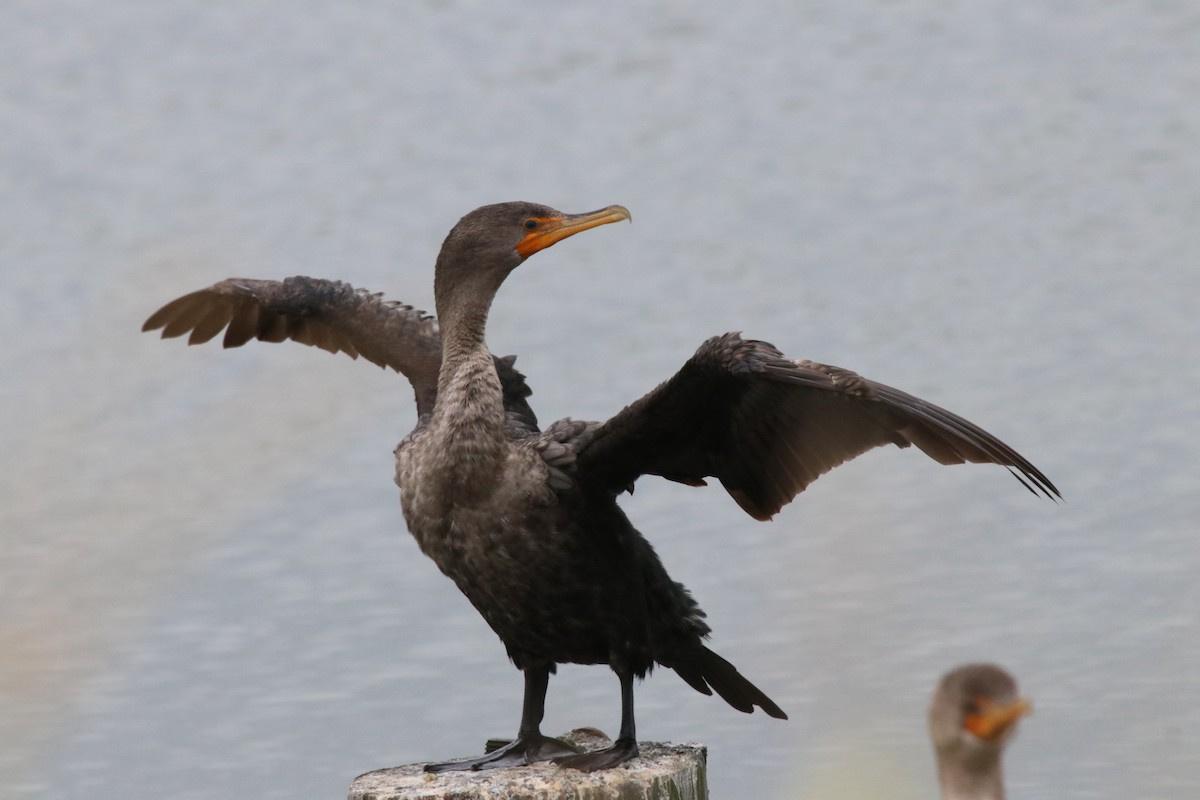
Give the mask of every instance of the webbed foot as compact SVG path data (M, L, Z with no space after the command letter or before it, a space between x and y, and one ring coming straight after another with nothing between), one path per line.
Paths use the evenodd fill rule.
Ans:
M561 758L568 758L578 753L578 749L561 740L536 734L531 736L522 736L506 744L491 750L483 756L456 761L427 764L424 768L425 772L436 773L451 771L496 769L524 765Z
M639 752L636 740L620 738L611 747L604 749L576 755L571 755L553 758L553 763L561 767L579 770L585 772L590 772L607 769L628 761L638 756Z

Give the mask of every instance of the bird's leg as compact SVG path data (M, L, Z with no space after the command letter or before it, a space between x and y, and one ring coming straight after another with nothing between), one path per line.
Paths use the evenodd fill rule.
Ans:
M577 749L563 741L542 735L540 731L550 671L549 663L539 663L524 668L525 687L522 716L518 735L516 739L481 756L458 761L428 764L424 768L426 772L439 772L459 770L482 770L524 765L578 753Z
M637 757L639 753L637 743L634 714L633 674L629 670L613 668L621 683L621 722L619 736L611 747L593 752L554 758L554 763L564 767L590 772L610 768Z

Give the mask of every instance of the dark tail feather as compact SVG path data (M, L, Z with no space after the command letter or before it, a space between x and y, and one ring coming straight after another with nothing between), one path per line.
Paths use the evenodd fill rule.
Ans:
M676 661L663 665L674 669L680 677L697 691L710 696L714 691L731 706L740 711L751 714L757 705L770 716L779 719L787 719L787 715L767 696L738 672L732 664L702 645L698 645Z

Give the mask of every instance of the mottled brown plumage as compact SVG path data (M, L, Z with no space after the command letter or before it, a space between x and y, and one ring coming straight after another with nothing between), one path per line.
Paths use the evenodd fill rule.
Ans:
M944 409L837 367L787 359L769 344L726 333L706 341L675 376L604 423L561 420L541 432L527 402L529 390L511 360L492 357L484 340L488 310L505 277L530 255L584 229L630 217L618 205L588 215L568 215L528 202L481 207L462 218L445 240L434 272L438 324L421 313L337 283L300 277L279 282L228 280L170 303L147 320L144 330L162 328L166 337L191 332L190 342L207 341L227 326L225 346L238 346L251 339L296 341L364 358L404 373L415 390L418 426L395 450L404 517L419 545L459 587L498 634L527 682L519 738L495 754L431 768L487 768L550 758L581 770L609 767L636 755L632 685L656 664L671 668L702 694L715 692L738 710L785 716L776 704L702 643L710 628L686 588L670 579L652 548L619 509L615 499L647 473L696 486L715 476L745 511L766 520L825 471L876 446L916 446L941 463L988 462L1004 465L1032 490L1057 497L1057 489L1029 462L984 430ZM613 749L579 756L539 732L547 681L557 663L606 663L619 675L622 689L622 729Z

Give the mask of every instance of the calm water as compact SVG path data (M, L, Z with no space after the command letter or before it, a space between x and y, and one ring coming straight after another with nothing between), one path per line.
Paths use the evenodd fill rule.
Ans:
M739 714L661 672L638 689L641 736L709 743L714 798L928 797L936 792L923 712L939 673L963 660L994 659L1012 668L1038 707L1009 754L1010 795L1025 798L1194 798L1200 783L1198 570L1200 207L1200 15L1188 4L804 4L535 4L518 11L479 1L403 4L7 3L0 28L0 375L0 796L338 798L358 772L476 751L483 738L515 730L522 686L495 637L403 531L390 451L414 421L407 384L379 369L292 345L188 348L138 333L141 321L164 301L229 276L333 276L429 307L433 257L449 225L476 204L520 197L580 211L620 201L636 221L580 237L530 261L504 289L488 336L494 351L519 353L542 418L607 416L670 374L707 335L735 328L774 342L790 354L845 365L953 408L1007 439L1058 482L1067 503L1034 500L999 468L944 469L912 452L876 452L825 477L767 526L750 521L723 493L643 481L626 507L710 613L718 649L792 714L789 723ZM566 667L551 685L547 730L618 725L617 681L603 668Z

